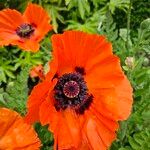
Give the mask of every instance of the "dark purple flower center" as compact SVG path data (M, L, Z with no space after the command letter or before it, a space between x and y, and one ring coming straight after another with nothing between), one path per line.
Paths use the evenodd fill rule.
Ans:
M75 67L75 70L76 72L82 74L80 75L85 75L86 73L85 74L85 69L82 67Z
M18 27L17 27L16 31L17 35L21 37L22 38L30 38L30 37L34 32L35 29L34 28L31 24L23 23L25 24L22 24Z
M64 110L69 107L75 110L77 114L78 113L80 114L84 113L85 110L88 109L93 99L93 97L92 95L88 93L88 89L85 81L84 80L83 76L79 73L67 73L69 74L65 74L57 79L59 80L54 88L55 106L55 107L57 111L62 110Z

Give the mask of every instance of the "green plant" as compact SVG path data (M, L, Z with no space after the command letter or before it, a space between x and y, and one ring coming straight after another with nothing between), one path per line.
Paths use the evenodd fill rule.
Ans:
M13 81L9 82L7 86L5 92L2 88L0 94L0 106L1 106L5 107L10 108L17 111L18 112L23 115L24 113L25 115L26 107L26 103L28 95L28 86L27 82L28 84L29 67L25 67L24 70L23 68L19 75L18 74L15 81Z

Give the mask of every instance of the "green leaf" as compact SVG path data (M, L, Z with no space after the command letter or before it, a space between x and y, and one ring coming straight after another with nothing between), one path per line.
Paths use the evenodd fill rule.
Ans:
M28 95L28 84L27 86L28 76L29 68L27 67L23 69L22 70L18 76L17 74L17 77L15 81L13 82L11 82L7 85L6 92L3 93L3 101L2 99L3 103L5 100L5 107L10 108L14 110L15 110L23 115L25 114L26 110L26 103Z
M54 142L52 133L49 131L48 130L48 126L41 126L41 124L40 123L36 123L35 125L35 129L38 134L38 136L40 139L43 145L41 149L42 150L47 150L52 149L53 143Z
M85 10L88 14L90 11L90 7L87 0L77 0L78 2L78 6L79 12L81 16L82 19L84 19L85 15Z
M129 142L131 146L133 149L134 150L149 150L150 148L150 129L145 129L145 130L138 133L136 133L132 136L134 137L130 137L129 135L128 139L129 137Z
M61 8L57 6L53 5L50 5L46 6L46 8L49 12L51 16L52 20L53 28L56 33L57 33L58 24L57 21L58 19L61 23L65 23L64 20L64 19L60 12L62 11L66 11L66 8L65 7Z
M71 1L72 0L65 0L65 5L68 5Z
M12 65L10 61L6 60L3 60L3 57L0 61L0 83L1 81L6 82L7 81L7 77L11 78L15 78L15 77L13 73L15 70Z

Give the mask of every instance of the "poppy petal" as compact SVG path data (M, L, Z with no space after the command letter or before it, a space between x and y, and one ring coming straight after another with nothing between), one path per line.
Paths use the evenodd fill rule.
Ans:
M112 119L121 120L126 119L129 115L131 111L132 101L132 90L131 86L129 82L123 73L121 68L119 58L116 58L118 57L112 55L112 56L107 57L101 61L97 55L98 60L92 60L92 63L91 68L89 64L87 74L85 77L88 87L91 93L94 94L94 97L99 97L94 99L97 99L94 101L96 109L100 110L103 115ZM96 106L98 105L99 107Z
M45 100L40 107L40 113L39 111L40 121L42 125L45 125L50 124L50 128L49 128L51 132L54 132L56 129L58 124L59 118L59 112L57 112L55 108L52 104L52 103L47 100Z
M42 65L40 64L41 65L34 66L31 68L29 74L31 78L39 77L39 79L44 80L45 76L44 75L44 69Z
M113 121L117 120L118 117L115 112L116 110L118 113L118 107L119 106L115 105L116 100L117 102L117 97L115 91L116 90L109 88L111 89L99 89L96 91L94 92L96 93L92 93L94 98L93 102L91 107L92 107L102 115L105 117L109 118L111 120L115 120Z
M115 56L110 56L101 61L100 61L93 65L94 66L90 68L92 69L89 69L86 76L85 75L85 79L87 83L89 90L91 91L97 88L110 88L114 87L119 84L123 80L124 76L124 75L121 69L120 64L119 58Z
M113 88L107 89L97 89L97 93L95 90L94 96L95 100L93 101L94 107L94 109L98 111L98 112L104 116L116 121L120 120L124 120L128 118L131 112L131 108L133 100L132 99L132 90L131 86L126 78L126 76L118 85Z
M105 114L105 116L96 110L95 107L91 106L90 108L90 112L94 115L95 115L98 120L109 130L113 132L117 131L119 127L119 124L118 123L107 116Z
M0 11L0 44L1 46L8 45L12 43L12 41L17 40L20 38L16 35L16 30L19 25L23 22L23 17L22 19L21 13L15 10L7 9L3 9L5 10Z
M2 32L4 31L1 32L0 30L0 46L6 46L10 44L13 44L13 42L19 40L19 38L16 34L7 32Z
M35 26L36 29L34 34L33 39L39 42L48 31L52 29L52 26L48 23L50 22L50 18L45 10L40 6L35 4L29 3L23 15L23 17L24 17L26 21L34 26Z
M4 30L6 29L11 31L15 31L19 25L23 23L24 21L22 17L21 13L15 10L7 9L3 9L5 10L0 11L0 29L4 29Z
M113 140L114 141L116 138L116 133L115 133L118 128L118 123L116 121L108 120L107 118L107 124L105 124L106 119L105 119L101 116L100 115L96 115L96 113L91 113L90 111L91 115L91 116L95 116L95 115L97 116L92 119L94 120L97 127L97 129L96 127L98 133L101 138L101 139L106 147L110 147L110 146ZM112 126L112 128L109 127Z
M51 102L46 101L44 102L43 102L40 108L40 120L43 125L50 124L50 128L49 128L51 132L53 132L58 139L63 138L65 136L63 132L69 132L69 135L67 141L66 139L67 144L61 143L58 144L60 148L60 150L63 146L64 148L69 147L67 148L72 147L76 148L79 147L81 141L81 137L80 128L76 114L71 110L69 110L69 109L64 112L62 116L61 113L56 111L55 107L50 103ZM59 131L59 135L56 135L56 131L59 130L58 133ZM60 131L58 128L61 123L61 127ZM65 124L64 127L62 124ZM63 137L61 137L62 135L63 133ZM63 122L60 121L63 120ZM71 144L68 144L69 143Z
M22 49L28 51L37 52L38 51L40 46L38 42L30 39L21 39L23 40L13 41L12 43L13 45L17 45Z
M106 58L105 57L112 54L112 50L110 49L106 49L104 53L103 45L105 42L105 38L102 36L86 34L86 33L78 31L68 31L63 34L59 34L55 35L52 36L52 42L54 51L57 51L58 56L58 60L62 63L59 63L58 71L62 74L65 72L71 72L73 71L75 67L85 67L87 62L94 57L96 57L101 51L101 46L103 52L102 57Z
M31 149L39 149L40 145L40 142L38 138L36 133L31 126L25 123L24 122L23 118L20 116L15 112L5 108L0 108L0 125L1 129L0 134L0 149L22 149L26 150Z
M126 77L125 76L123 81L122 79L122 82L117 86L116 86L115 90L117 94L117 99L118 101L116 102L118 106L119 109L118 112L116 112L118 116L118 119L121 120L126 120L128 118L131 113L132 109L133 97L132 99L133 94L132 96L133 91L130 83Z
M81 143L80 144L81 140L81 134L80 127L81 129L79 122L78 118L79 118L73 110L69 109L68 109L64 111L63 115L66 121L67 125L69 129L69 131L71 135L74 145L75 148L78 148Z
M25 119L27 122L32 123L38 121L39 121L39 110L40 106L45 99L46 99L47 95L46 95L49 91L52 84L53 83L45 82L47 81L43 82L34 87L32 91L30 96L29 97L27 104L28 110L28 112L25 118Z
M95 122L92 118L89 118L87 121L87 122L84 128L84 131L87 137L88 141L91 146L93 150L106 150L106 146L103 142L100 135L99 136L99 132L97 130L97 126Z
M69 128L67 123L64 117L60 117L59 120L59 122L58 127L59 127L55 133L54 133L56 138L57 135L57 143L58 149L62 150L65 149L70 149L74 147L74 143L70 132L69 133Z

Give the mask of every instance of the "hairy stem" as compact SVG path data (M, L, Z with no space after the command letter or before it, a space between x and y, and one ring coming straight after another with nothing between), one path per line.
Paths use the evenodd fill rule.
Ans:
M130 44L129 46L130 33L130 24L131 10L131 4L132 6L131 0L130 1L128 10L127 19L127 37L126 46L129 53Z

